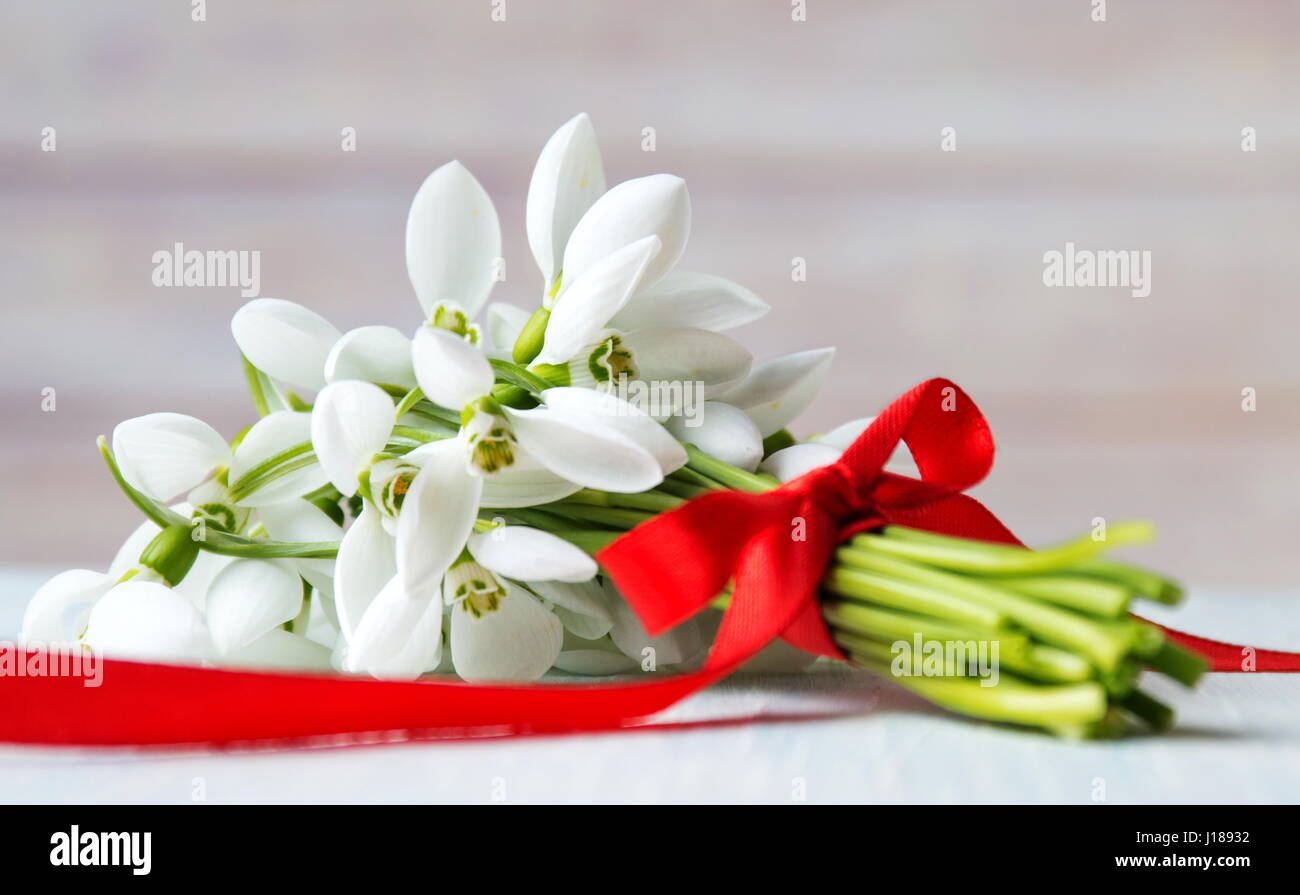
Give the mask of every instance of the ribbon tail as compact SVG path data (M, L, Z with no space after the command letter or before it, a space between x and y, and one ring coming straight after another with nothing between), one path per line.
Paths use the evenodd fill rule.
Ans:
M1215 640L1179 631L1164 626L1160 626L1171 640L1205 657L1210 664L1210 670L1218 672L1300 672L1300 653L1265 649Z

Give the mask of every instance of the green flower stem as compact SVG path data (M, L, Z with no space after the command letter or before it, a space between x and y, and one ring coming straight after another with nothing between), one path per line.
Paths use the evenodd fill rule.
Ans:
M639 510L614 507L595 506L581 503L570 503L565 500L545 505L549 511L570 518L616 528L625 531L654 517L656 513Z
M1111 548L1149 541L1152 536L1151 525L1143 521L1125 521L1110 525L1106 540L1094 540L1089 534L1053 547L1036 550L944 536L893 526L886 526L879 537L859 536L852 541L854 546L883 552L960 572L973 572L994 575L1027 575L1064 570Z
M928 585L1003 613L1013 622L1047 643L1083 653L1103 672L1112 670L1129 648L1132 639L1127 633L1104 628L1095 620L999 588L991 582L976 580L886 554L873 554L873 548L889 539L874 535L860 535L853 539L853 546L836 551L837 559L858 568L898 577L905 580ZM949 550L943 554L945 559L951 554Z
M685 502L682 498L653 491L632 494L626 493L608 492L585 488L564 499L565 503L589 504L595 506L617 507L658 512L671 510Z
M708 491L717 490L726 490L727 486L695 470L684 466L672 472L666 481L675 481Z
M1145 722L1155 730L1161 732L1168 730L1173 726L1174 718L1174 713L1171 708L1143 692L1135 689L1120 700L1120 705L1126 710Z
M1208 664L1202 656L1187 650L1167 639L1157 652L1146 660L1149 667L1189 687L1193 686L1208 669Z
M1068 728L1099 723L1105 718L1108 708L1106 693L1100 685L1089 682L1065 685L1041 685L1022 683L1004 675L994 686L982 686L978 679L967 677L894 676L889 664L849 650L855 663L893 681L944 708L966 715L992 721L1006 722L1049 729Z
M1094 557L1076 564L1072 571L1101 580L1112 582L1130 589L1142 598L1168 605L1176 605L1181 602L1184 592L1178 584L1148 570L1099 557Z
M527 508L485 510L484 512L493 516L506 516L521 524L544 530L572 543L589 554L594 555L619 536L622 532L596 529L575 525L572 521L543 510Z
M497 380L523 389L535 395L550 388L550 384L545 380L527 370L519 364L495 358L489 360Z
M419 386L415 386L399 399L395 409L395 419L399 419L413 408L424 398L424 394Z
M834 594L858 601L928 616L961 624L969 624L991 629L1005 627L1006 617L997 611L950 595L942 591L845 566L834 565L822 581L823 588Z
M395 425L392 430L393 435L423 444L446 439L453 436L447 433L435 432L425 429L402 425Z
M747 472L710 456L691 444L683 444L688 456L688 468L732 489L754 493L761 493L770 490L779 483L774 477L766 475Z
M1003 587L1014 592L1088 614L1114 618L1122 617L1127 611L1134 592L1116 583L1082 576L1057 575L1047 576L1008 577L1000 580Z
M228 485L232 500L241 500L269 482L290 471L303 468L316 462L311 442L307 441L292 446L275 454L249 469L238 479Z
M105 436L100 435L97 440L97 446L115 481L119 488L146 518L163 529L173 525L188 525L189 520L143 494L127 483L115 459Z
M708 493L717 489L690 484L670 477L665 478L655 490L686 500Z
M242 364L249 393L259 417L266 417L271 411L266 395L267 382L264 375L245 357L241 354Z
M958 642L973 641L998 642L1001 654L1028 653L1029 639L1023 634L968 625L958 625L909 613L873 607L850 601L832 600L823 602L822 613L831 625L848 633L891 644L900 641L911 643L917 634L924 641L947 641Z

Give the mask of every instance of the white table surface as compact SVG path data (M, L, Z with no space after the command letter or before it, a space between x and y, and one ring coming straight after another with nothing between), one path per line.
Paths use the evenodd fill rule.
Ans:
M739 675L677 706L658 719L682 726L605 734L338 747L271 752L139 752L0 747L0 802L98 803L361 802L634 802L1043 802L1092 803L1193 802L1300 802L1300 674L1209 674L1194 693L1154 680L1149 690L1177 707L1180 722L1174 733L1105 743L1071 742L957 719L864 674L832 667L806 675ZM1300 591L1195 592L1178 611L1150 614L1191 631L1268 647L1300 649ZM11 568L0 574L0 638L15 632L24 602L47 572ZM756 713L768 718L757 723L727 723Z

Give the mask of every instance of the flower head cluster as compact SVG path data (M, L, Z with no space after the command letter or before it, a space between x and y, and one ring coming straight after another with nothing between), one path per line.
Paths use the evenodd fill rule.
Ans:
M487 300L505 271L497 212L480 183L455 160L435 170L417 190L406 225L406 263L422 317L413 334L382 324L342 331L308 308L281 299L256 298L233 315L232 330L260 419L230 441L194 416L160 412L122 422L102 449L121 486L147 517L106 572L75 570L56 576L35 595L24 618L24 636L34 642L78 641L111 655L155 660L329 668L400 680L443 669L470 680L529 680L549 672L606 673L684 665L703 658L710 620L700 617L659 638L649 638L589 555L619 532L709 486L708 475L692 468L690 451L775 482L831 460L865 422L858 420L812 443L796 445L783 427L809 404L827 373L832 350L806 351L759 363L726 331L759 318L768 306L729 279L678 269L692 221L685 181L666 173L636 178L608 189L592 123L580 114L549 138L537 162L527 196L526 230L542 283L535 311Z

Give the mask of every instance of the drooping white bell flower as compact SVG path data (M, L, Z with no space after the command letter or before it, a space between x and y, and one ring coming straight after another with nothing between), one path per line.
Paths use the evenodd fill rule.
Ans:
M470 537L466 552L449 570L443 582L443 598L450 611L450 641L453 670L466 681L535 680L552 667L561 650L564 628L607 629L611 622L604 607L585 596L580 584L595 577L597 566L585 553L552 534L523 526L504 526Z
M745 380L714 395L714 399L740 408L753 420L764 438L778 432L805 410L816 396L826 378L835 352L834 347L803 351L777 357L756 364Z
M342 335L340 331L319 314L291 301L272 298L258 298L247 303L236 312L231 323L232 334L242 353L253 366L275 379L303 388L318 389L325 384L325 361Z
M687 457L657 422L636 408L612 396L571 388L550 389L541 393L542 406L527 411L506 407L492 399L493 373L484 356L467 342L444 330L425 326L417 333L413 348L416 374L422 390L433 402L448 408L463 408L461 438L467 448L468 466L477 472L494 473L514 465L521 454L532 458L553 473L573 483L602 490L633 493L654 488L666 474L684 463Z
M638 379L653 382L702 383L705 389L737 381L747 374L753 358L737 341L715 332L694 328L656 328L625 332L609 328L610 322L644 281L661 249L661 238L653 234L618 249L596 262L560 293L547 324L542 348L531 369L556 384L609 390L624 382Z
M85 644L109 657L146 661L192 663L206 659L210 654L210 639L201 614L186 595L156 581L137 580L133 578L112 588L94 604L89 614L83 638Z
M113 452L125 480L136 489L157 500L168 501L181 492L195 488L223 470L232 491L231 502L237 506L255 506L292 500L321 486L328 480L320 465L307 456L310 430L310 416L292 411L279 411L262 418L249 429L234 451L211 426L191 416L174 413L154 413L124 421L115 427L112 438ZM302 458L283 474L262 481L245 475L263 470L267 463L278 458L291 459L295 456Z
M442 302L456 302L471 318L479 312L501 274L501 234L496 210L483 187L459 161L452 161L438 168L427 177L413 199L406 226L406 260L409 278L427 318L431 319L436 306Z
M584 112L569 120L552 135L540 153L531 178L526 203L526 227L530 249L543 276L544 293L549 292L561 270L566 248L574 228L591 206L605 193L606 181L594 128L589 117Z
M691 443L714 458L750 472L756 470L763 457L763 436L755 423L744 411L731 405L716 401L706 401L694 417L676 416L665 423L669 432L681 442Z
M689 236L691 217L689 194L683 179L663 173L626 181L605 192L605 178L595 132L588 115L582 113L560 127L544 146L530 181L526 217L530 247L543 277L543 307L550 308L588 269L606 257L647 236L656 235L664 246L635 292L610 325L619 330L676 327L722 330L755 320L769 308L748 290L718 276L673 270ZM504 346L504 340L492 343L498 350Z

